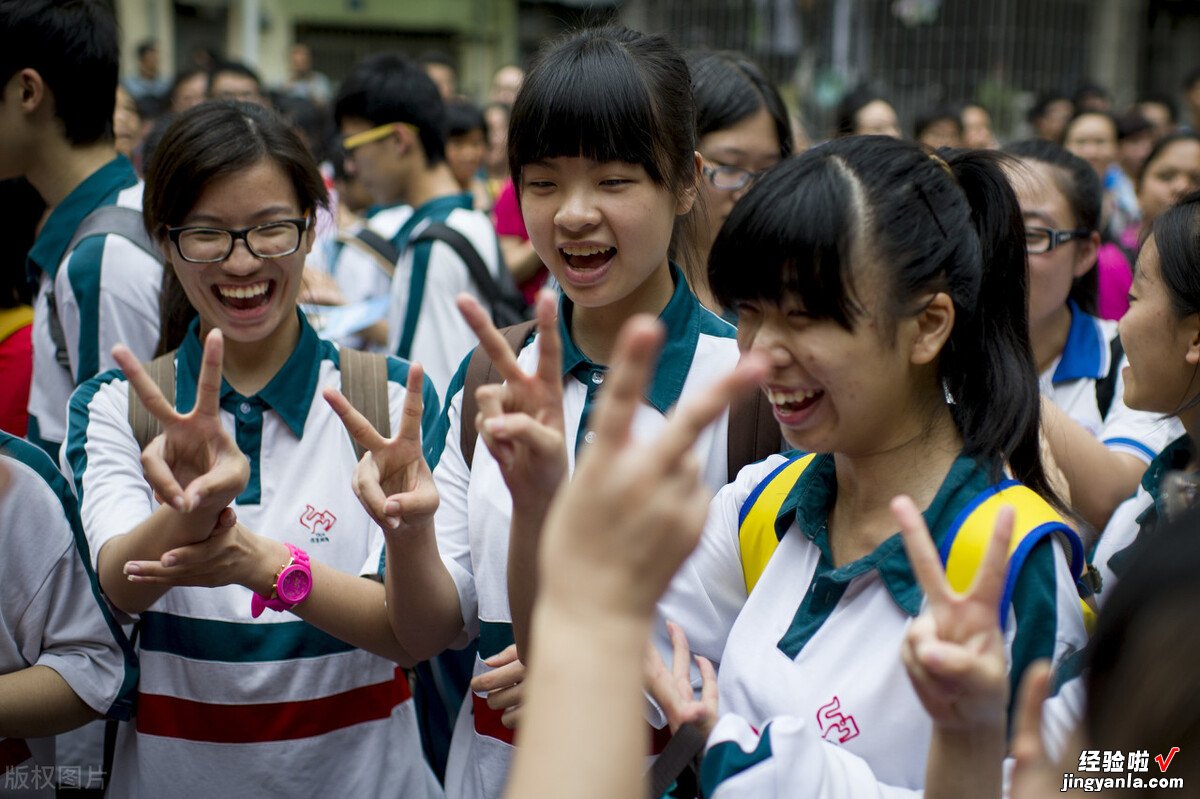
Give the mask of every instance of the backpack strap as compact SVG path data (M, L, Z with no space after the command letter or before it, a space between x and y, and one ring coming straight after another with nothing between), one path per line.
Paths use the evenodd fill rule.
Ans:
M1124 353L1120 337L1116 335L1110 343L1110 368L1107 374L1095 382L1095 392L1098 409L1102 420L1106 419L1112 406L1115 397L1116 385L1119 372Z
M501 327L516 325L528 318L527 305L523 297L512 282L510 273L506 269L499 275L492 274L475 246L463 233L444 223L431 222L408 239L409 246L427 242L439 241L450 247L467 268L472 282L480 292L496 324Z
M1084 565L1083 546L1078 536L1049 503L1029 488L1014 480L1009 479L988 487L974 498L959 514L942 542L939 553L946 568L947 581L955 591L964 592L969 589L982 563L1000 509L1008 504L1015 510L1014 530L1009 549L1005 586L999 611L1001 630L1005 628L1018 577L1026 559L1037 543L1056 533L1067 548L1071 576L1078 582L1082 577ZM1092 615L1085 602L1085 622Z
M728 421L727 452L727 481L732 482L743 467L785 450L780 428L765 392L757 389L730 405Z
M363 414L381 436L388 439L391 435L388 391L387 358L381 354L364 352L348 348L339 348L339 366L342 392L353 407ZM365 451L359 443L351 439L357 460L361 460Z
M148 410L135 390L130 385L128 395L127 419L131 430L138 444L139 451L144 450L148 445L161 431L161 423ZM176 366L175 359L176 351L171 351L152 360L143 367L170 405L174 408L176 393Z
M783 463L762 479L745 500L739 512L739 548L747 595L751 592L765 569L779 542L779 537L775 528L775 523L784 501L792 488L816 457L815 453L798 453Z
M131 208L114 205L105 205L97 208L83 218L63 252L70 253L87 237L114 234L126 239L160 263L164 261L163 253L146 231L142 211ZM70 370L68 350L52 287L47 293L49 333L55 346L55 361L65 369ZM71 375L72 383L76 376Z
M371 257L373 262L389 277L394 275L395 268L400 256L400 250L390 241L374 231L364 226L352 235L338 235L338 240Z
M493 362L482 346L478 346L472 351L465 374L460 419L460 448L468 468L472 467L475 448L478 436L475 426L475 418L479 410L475 392L481 386L502 382L499 372L495 370ZM519 354L536 328L536 319L499 330L515 355Z

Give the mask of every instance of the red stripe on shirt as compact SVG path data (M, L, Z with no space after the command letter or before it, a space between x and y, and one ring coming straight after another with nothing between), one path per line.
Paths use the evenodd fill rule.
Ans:
M19 765L32 757L32 753L28 747L25 740L21 738L1 738L0 743L0 772Z
M503 710L489 708L485 697L472 693L472 704L474 720L474 727L477 734L502 741L510 745L514 745L514 735L515 731L504 726L502 722ZM657 729L647 724L650 735L650 754L655 755L660 754L671 737L669 727Z
M138 702L137 727L139 733L196 741L220 743L253 743L314 737L357 724L388 718L394 707L411 698L410 688L403 670L396 669L393 679L325 697L304 701L238 705L208 703L155 694L140 693Z

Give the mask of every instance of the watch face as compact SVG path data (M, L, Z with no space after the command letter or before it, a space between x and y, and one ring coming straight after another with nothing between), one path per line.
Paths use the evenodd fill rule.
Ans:
M285 602L295 604L306 598L311 587L311 576L309 572L299 567L289 567L279 577L276 589L277 596Z

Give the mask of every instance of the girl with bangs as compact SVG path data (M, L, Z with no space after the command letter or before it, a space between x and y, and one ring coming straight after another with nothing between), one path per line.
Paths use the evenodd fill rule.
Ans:
M786 441L810 457L774 456L745 469L712 502L701 543L671 585L658 611L679 624L673 631L676 680L659 667L654 690L673 725L690 720L709 733L700 777L705 797L805 795L827 797L901 796L923 789L927 753L951 758L964 747L992 745L998 762L1004 748L960 733L954 722L931 724L897 654L925 599L904 549L890 503L904 494L920 509L936 546L948 545L966 517L1011 475L1050 502L1041 511L1076 555L1078 540L1051 508L1058 503L1039 462L1039 390L1027 336L1024 236L1019 207L994 153L957 152L946 162L911 143L880 137L851 137L820 146L773 169L735 206L712 248L709 277L718 300L739 313L739 345L770 363L763 383ZM1037 657L1059 661L1086 641L1079 602L1058 535L1031 536L1013 563L1010 599L1000 606L1013 682ZM773 550L756 575L746 555L747 526L771 491L777 500L763 524ZM717 688L695 701L683 672L688 650L720 664Z
M424 659L479 638L473 685L458 715L447 767L446 789L450 797L498 797L505 785L524 670L521 662L534 590L534 563L542 522L555 488L574 468L575 458L595 440L590 414L604 385L620 327L636 313L659 317L667 340L632 424L634 438L648 441L666 426L666 413L681 400L726 380L739 359L734 328L701 305L670 255L674 233L690 237L688 214L696 200L702 162L696 151L695 120L688 68L681 54L664 38L616 28L582 31L550 46L526 78L512 108L508 155L523 215L534 248L562 289L561 299L546 291L537 299L537 325L523 341L506 342L477 304L460 298L460 307L474 328L493 371L504 381L479 388L476 415L464 395L472 356L468 356L451 383L441 421L426 451L428 464L392 443L359 438L371 450L355 475L360 498L388 534L387 584L393 625L406 650ZM728 412L699 437L688 464L713 491L729 480ZM361 422L349 407L343 409L352 429ZM535 427L547 435L522 436Z

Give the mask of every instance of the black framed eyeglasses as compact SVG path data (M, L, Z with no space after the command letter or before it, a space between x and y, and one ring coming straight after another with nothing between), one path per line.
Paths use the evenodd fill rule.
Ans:
M206 226L167 227L168 236L183 259L188 262L203 264L216 263L226 260L231 254L236 241L242 239L253 256L266 259L283 257L295 253L300 247L304 232L309 228L311 217L284 219L240 229L230 229Z
M1059 246L1073 240L1089 237L1092 231L1084 228L1079 228L1072 230L1058 230L1050 228L1026 226L1025 231L1026 251L1030 254L1040 254L1049 252Z
M702 167L702 173L713 187L721 190L732 191L741 189L749 185L759 178L762 173L730 165L721 165L711 166L705 163Z

